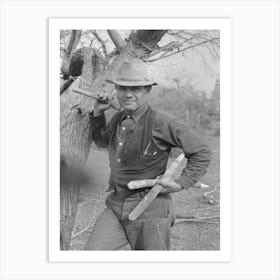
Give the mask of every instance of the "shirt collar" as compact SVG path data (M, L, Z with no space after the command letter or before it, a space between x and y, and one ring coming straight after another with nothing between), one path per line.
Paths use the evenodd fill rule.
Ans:
M148 103L146 103L144 104L134 112L130 114L127 114L124 110L123 113L122 120L123 120L128 117L130 117L137 123L143 114L147 111L148 107Z

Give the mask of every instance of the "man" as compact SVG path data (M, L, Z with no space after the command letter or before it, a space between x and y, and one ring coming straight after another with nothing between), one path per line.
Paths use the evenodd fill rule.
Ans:
M117 71L116 79L108 81L115 84L118 100L124 111L116 113L106 126L104 111L111 107L110 103L96 101L91 122L93 130L93 139L97 146L104 148L108 148L111 172L109 184L109 190L113 190L106 200L106 208L99 216L85 248L87 250L117 250L129 243L132 250L168 250L170 246L170 229L174 221L174 217L170 193L193 187L205 172L210 162L211 154L209 148L202 140L189 130L186 124L173 116L153 109L148 103L148 98L152 86L157 84L148 76L144 62L139 59L132 59L121 64ZM128 219L129 214L150 189L129 190L127 184L134 180L152 179L159 178L158 182L163 186L163 190L147 209L133 222ZM160 177L165 171L170 152L172 147L178 147L183 150L188 161L187 165L179 179L175 181L165 179Z

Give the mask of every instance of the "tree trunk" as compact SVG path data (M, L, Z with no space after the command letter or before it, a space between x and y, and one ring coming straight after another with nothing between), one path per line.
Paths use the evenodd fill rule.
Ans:
M68 164L72 162L81 164L85 164L86 159L86 155L88 155L92 138L90 132L90 126L88 120L88 114L78 111L69 114L67 122L61 130L60 140L61 142L61 153L66 159ZM61 216L60 220L61 228L61 241L60 248L63 250L69 250L70 243L73 226L75 219L79 197L80 186L66 185L61 184L60 189L61 196L60 205Z
M89 121L89 114L92 110L94 101L90 98L70 92L66 95L62 95L66 105L61 110L62 118L61 131L61 153L67 161L74 161L85 164L89 153L92 140L92 133ZM113 75L114 71L121 61L129 57L140 57L146 53L147 49L136 44L130 39L126 44L121 53L115 57L108 67L102 67L102 61L100 61L96 52L96 61L91 61L91 50L86 56L86 60L84 64L83 71L80 81L80 87L85 89L93 93L105 92L109 92L113 90L113 85L106 83L105 80ZM61 216L60 220L61 226L61 242L60 246L61 250L69 250L70 244L79 198L80 186L64 185L60 187L61 193L60 202ZM144 31L140 30L141 34L140 38L145 38L145 43L150 42L149 47L156 45L166 31L152 31L148 30ZM76 104L74 112L70 109ZM136 32L134 35L139 39Z
M84 165L86 162L92 140L92 135L89 120L89 113L93 106L91 99L71 92L65 96L64 94L64 106L61 106L62 121L61 125L60 138L61 156L66 160L66 164L72 164ZM60 245L60 250L69 250L70 244L79 198L80 186L75 185L61 185L60 190L60 227L61 232ZM84 63L82 76L80 81L81 87L86 88L89 86L90 81L95 81L100 71L100 63L97 52L95 57L93 54L94 50L90 48L85 55L85 59ZM96 59L95 64L91 59ZM75 105L73 109L73 104Z

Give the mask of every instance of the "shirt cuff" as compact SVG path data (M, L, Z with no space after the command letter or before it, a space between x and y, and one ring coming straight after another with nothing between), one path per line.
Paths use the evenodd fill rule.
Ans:
M100 119L100 120L105 118L105 114L104 113L98 116L94 116L94 111L90 111L92 112L89 112L89 118L93 120L97 120Z
M195 186L196 182L194 180L187 176L183 175L182 175L176 180L174 181L183 187L183 189L188 190L190 188Z

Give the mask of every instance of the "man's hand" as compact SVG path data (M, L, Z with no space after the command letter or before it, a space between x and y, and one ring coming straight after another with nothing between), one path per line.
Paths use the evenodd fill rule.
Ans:
M163 177L158 179L157 180L157 184L161 185L163 188L161 192L162 193L169 193L181 191L183 188L183 187L174 181Z
M99 116L103 114L104 112L110 108L111 108L111 102L110 104L109 99L102 96L100 96L100 98L95 101L94 106L94 116Z
M116 91L114 91L111 96L107 97L102 94L98 94L99 98L95 101L94 108L94 116L99 116L103 114L104 112L105 111L111 108L113 108L118 111L122 110L118 100L116 96Z

